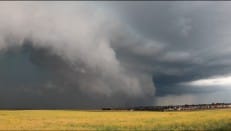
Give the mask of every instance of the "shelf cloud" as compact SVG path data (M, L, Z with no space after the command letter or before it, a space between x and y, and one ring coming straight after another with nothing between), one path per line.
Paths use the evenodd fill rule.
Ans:
M115 106L113 107L157 104L180 101L182 103L197 103L201 101L196 99L198 95L207 103L215 100L208 97L210 93L216 96L216 92L228 92L230 88L223 88L225 80L219 80L218 84L206 84L212 88L203 88L203 83L211 78L219 76L229 76L231 68L231 54L230 35L231 31L230 2L152 2L1 2L0 7L0 104L0 108L98 108L106 106ZM226 101L231 100L228 96L220 97L221 93L217 95L219 101Z

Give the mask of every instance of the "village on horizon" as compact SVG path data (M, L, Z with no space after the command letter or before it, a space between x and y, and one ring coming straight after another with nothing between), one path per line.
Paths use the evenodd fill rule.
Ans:
M122 110L139 111L186 111L201 110L216 109L231 108L231 103L213 103L209 104L191 104L179 105L175 105L159 106L138 106L126 108L109 108L111 107L102 108L102 110Z

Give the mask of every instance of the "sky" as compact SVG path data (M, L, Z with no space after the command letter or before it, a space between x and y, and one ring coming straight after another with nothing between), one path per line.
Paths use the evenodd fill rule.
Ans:
M231 102L231 23L231 2L203 2L199 1L187 2L149 1L125 2L73 1L66 2L58 1L54 2L50 1L38 2L34 1L12 2L0 2L0 108L71 108L88 109L106 107L125 107L147 105L196 104L218 102Z

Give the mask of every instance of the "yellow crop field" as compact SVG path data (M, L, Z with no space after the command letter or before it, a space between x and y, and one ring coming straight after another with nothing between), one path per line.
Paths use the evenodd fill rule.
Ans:
M231 130L231 109L221 109L219 110L193 111L185 112L168 112L134 111L90 111L60 110L0 110L0 130L65 130L128 130Z

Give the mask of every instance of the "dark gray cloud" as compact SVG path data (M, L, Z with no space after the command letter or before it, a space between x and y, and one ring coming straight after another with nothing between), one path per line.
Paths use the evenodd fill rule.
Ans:
M178 99L191 98L181 102L198 102L196 95L208 102L215 99L208 98L208 94L216 95L216 92L228 90L221 87L195 87L187 83L202 79L206 79L230 74L231 55L230 36L231 31L230 2L109 2L73 2L69 3L61 2L54 3L48 2L2 2L0 12L0 57L0 96L1 108L10 107L47 108L51 107L56 108L89 108L107 106L127 106L147 104L159 104L163 101L167 101L171 99L180 100ZM228 100L229 98L220 97L219 100Z
M156 94L162 96L162 95L205 92L213 91L216 89L200 89L188 88L180 86L179 83L193 81L195 80L230 74L230 39L228 36L231 27L229 23L231 22L230 15L230 3L220 2L141 2L119 4L115 5L115 10L123 19L137 34L142 34L143 37L153 42L155 50L150 47L145 50L140 49L139 51L143 51L145 53L135 52L132 50L136 47L132 45L128 48L124 49L124 57L129 57L125 60L132 60L131 56L137 58L130 63L134 62L131 66L139 64L138 68L145 66L145 69L153 72L153 80L156 86ZM141 47L144 49L148 44L140 43ZM155 47L157 43L163 45ZM151 50L152 54L148 52Z
M1 85L0 90L2 104L0 108L99 108L105 106L110 106L114 107L123 106L130 106L137 105L141 103L150 103L150 97L142 96L139 95L135 96L129 95L126 90L123 90L119 88L114 89L112 93L107 94L107 87L98 87L98 84L114 84L111 86L119 86L121 83L112 78L108 78L108 82L104 81L104 77L96 71L91 69L85 69L85 72L81 69L87 67L82 63L75 64L74 66L67 62L61 57L51 53L49 48L34 48L29 41L21 47L16 47L10 48L1 55L1 66L1 73L0 77L2 78L0 81Z

